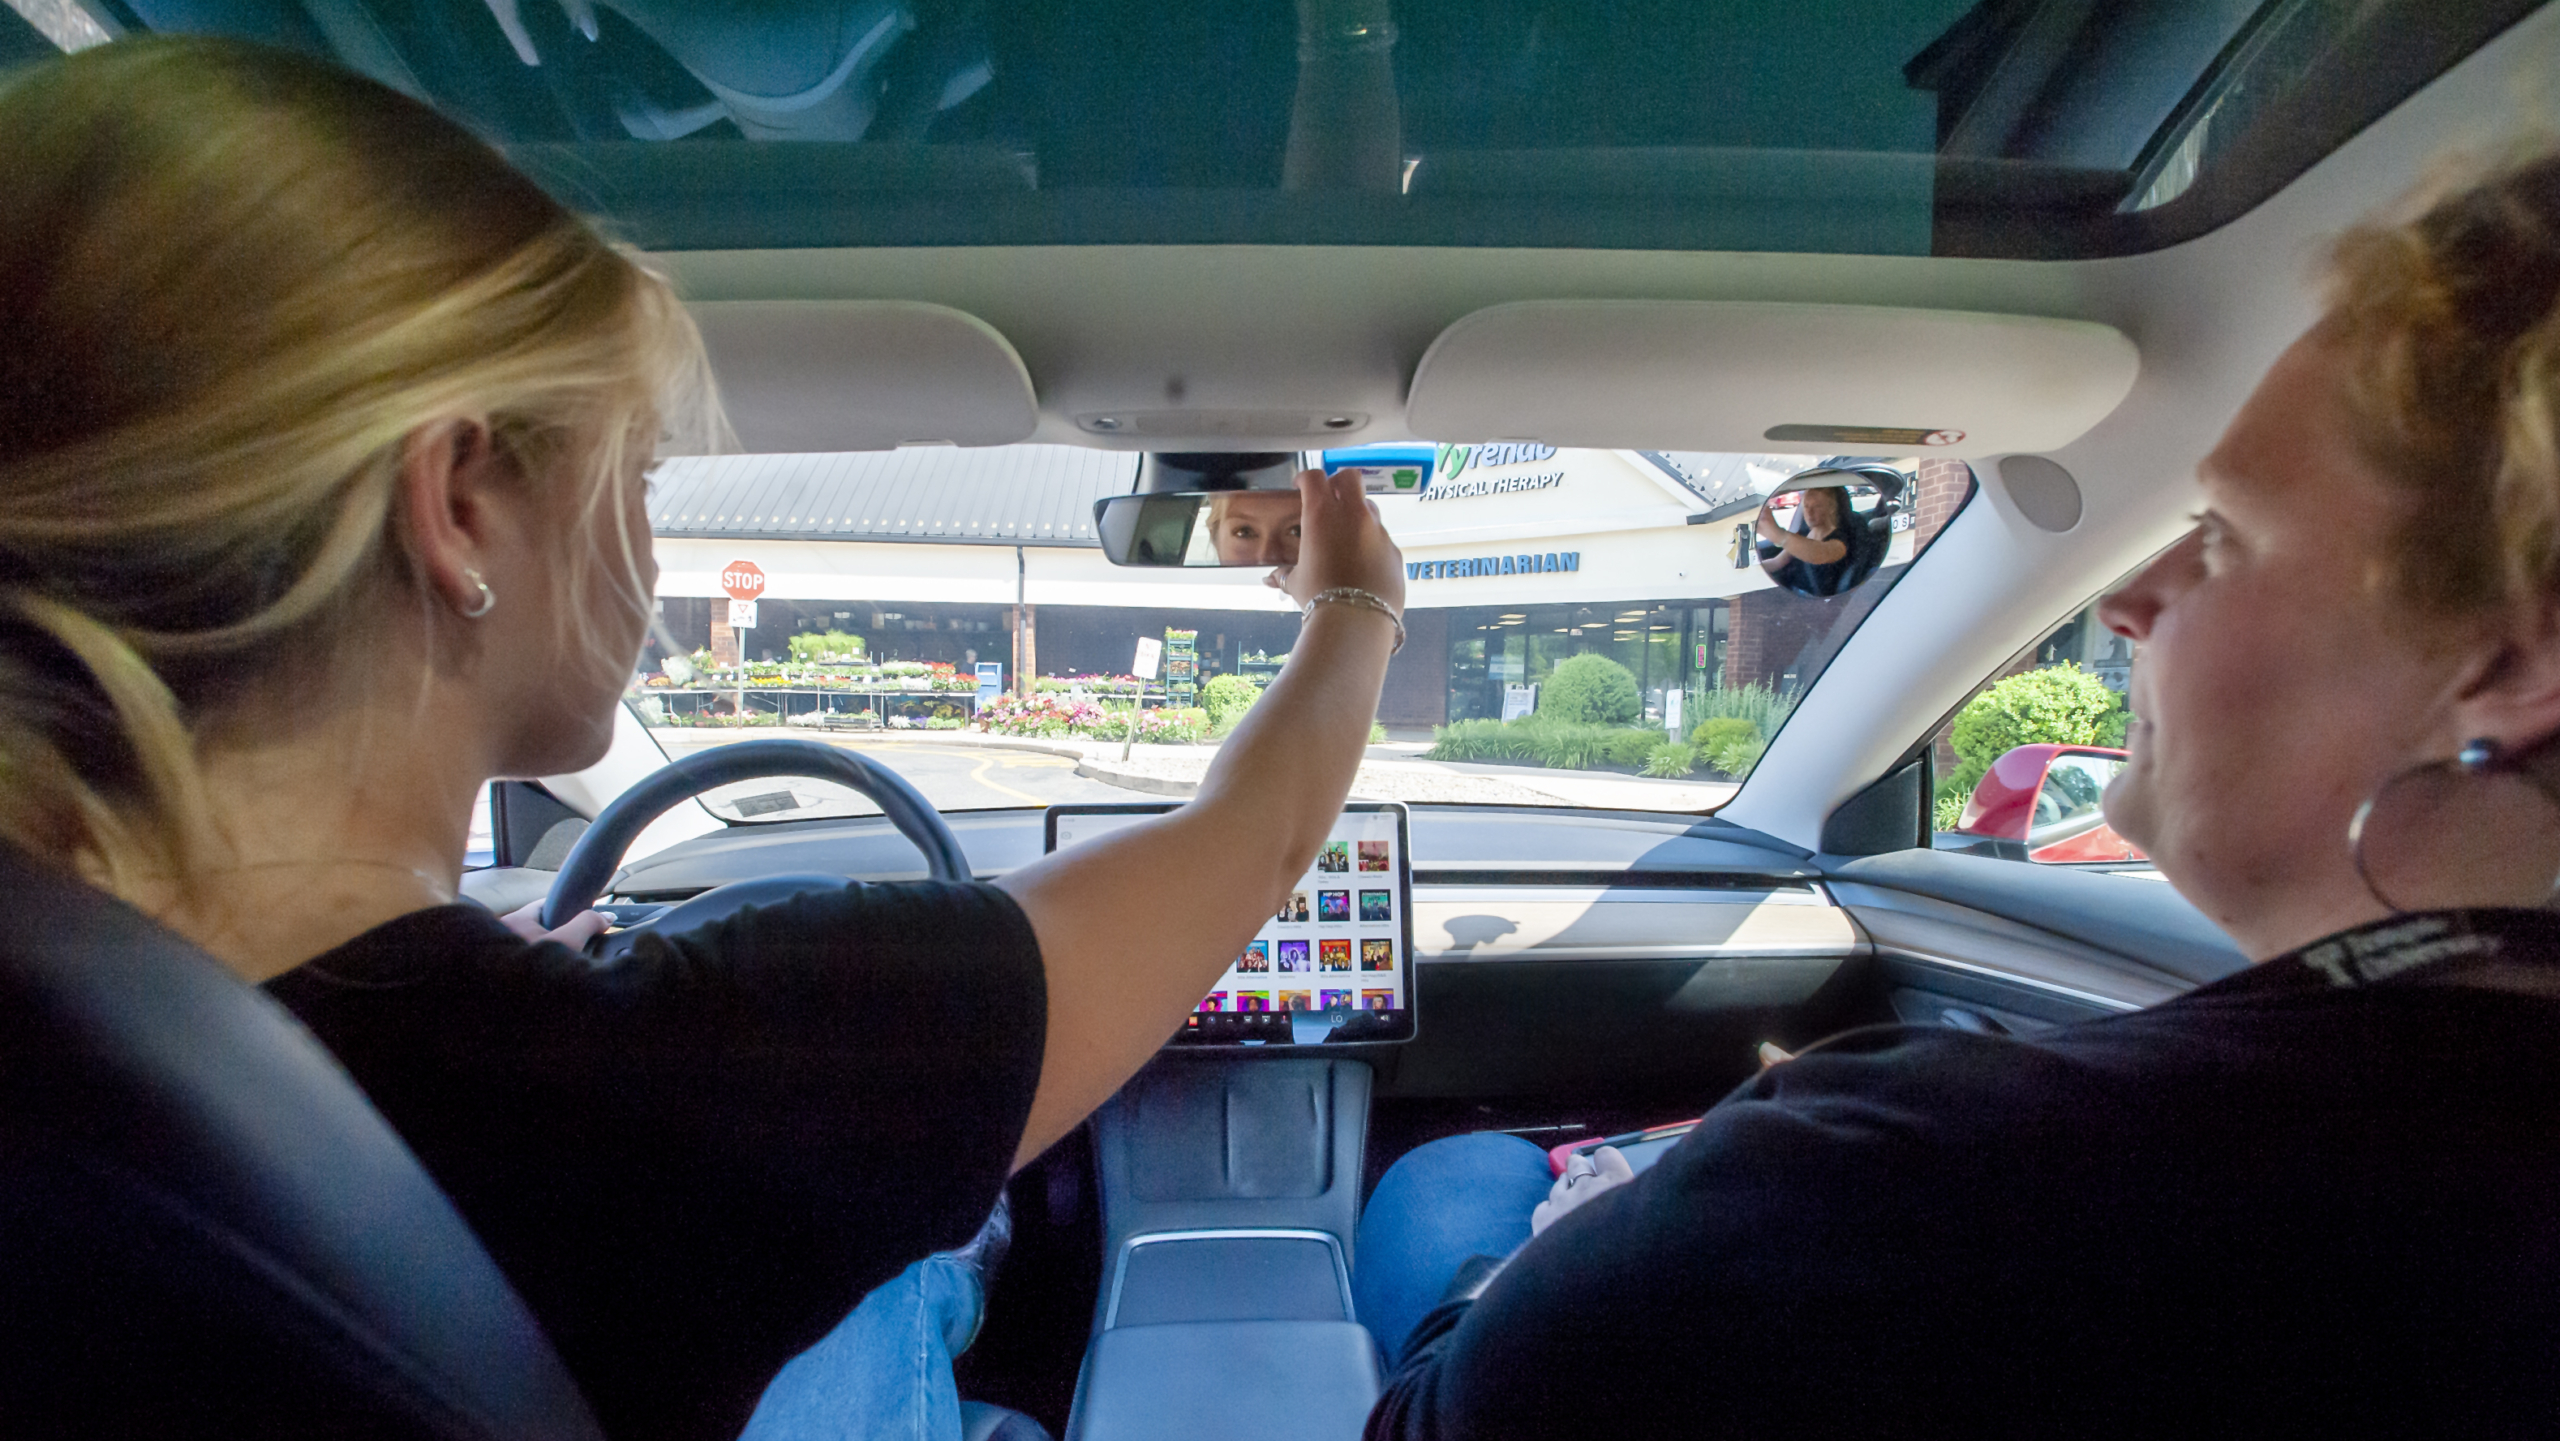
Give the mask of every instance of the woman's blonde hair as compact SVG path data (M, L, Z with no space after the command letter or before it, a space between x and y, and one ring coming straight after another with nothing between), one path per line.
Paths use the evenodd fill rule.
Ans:
M2323 329L2347 360L2346 398L2362 447L2409 497L2408 517L2390 551L2391 577L2403 595L2433 614L2458 614L2512 601L2560 601L2560 152L2546 150L2434 193L2404 219L2359 227L2341 238L2332 255L2330 308Z
M442 418L478 418L524 477L618 539L631 604L648 605L616 485L666 418L717 425L698 335L668 286L508 166L494 150L420 103L327 65L235 42L155 37L121 42L36 66L0 83L0 149L9 155L9 204L0 210L0 732L0 839L119 881L136 870L188 880L215 834L196 773L197 748L209 725L277 698L295 664L333 664L396 597L434 606L410 568L393 500L406 436Z

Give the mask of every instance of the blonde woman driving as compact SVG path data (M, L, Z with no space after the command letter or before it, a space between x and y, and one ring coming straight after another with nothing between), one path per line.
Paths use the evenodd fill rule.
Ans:
M645 474L662 436L692 441L713 427L699 340L668 286L426 106L341 71L227 42L135 39L22 71L0 93L11 192L0 240L0 837L136 905L288 1003L333 1049L458 1205L555 1341L611 1435L734 1437L774 1371L909 1261L970 1238L1010 1174L1074 1126L1156 1050L1309 864L1350 784L1402 607L1402 566L1354 479L1301 478L1306 547L1281 582L1309 611L1291 660L1182 810L981 884L904 884L811 895L641 947L608 970L559 944L530 944L455 895L472 799L489 777L571 772L601 756L652 605Z

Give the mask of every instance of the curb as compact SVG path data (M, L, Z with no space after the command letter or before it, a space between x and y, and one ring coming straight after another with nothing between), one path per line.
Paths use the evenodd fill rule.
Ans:
M1087 758L1075 768L1074 774L1138 792L1188 800L1196 793L1196 783L1133 774L1098 765Z

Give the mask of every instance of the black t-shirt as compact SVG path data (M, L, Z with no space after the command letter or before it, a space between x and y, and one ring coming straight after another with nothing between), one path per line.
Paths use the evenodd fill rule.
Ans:
M405 915L268 983L268 989L329 1046L457 1205L556 1343L611 1436L734 1439L775 1370L826 1333L864 1293L924 1254L965 1243L988 1214L1007 1175L1039 1076L1047 1015L1042 962L1030 923L1008 895L985 885L913 883L812 894L664 940L645 940L609 968L557 944L526 945L481 909L460 904Z
M2413 917L2345 934L2143 1012L2017 1039L1908 1027L1855 1032L1746 1083L1642 1177L1573 1211L1520 1251L1476 1301L1432 1312L1370 1421L1371 1437L2078 1435L2547 1435L2560 1428L2560 919L2535 911Z

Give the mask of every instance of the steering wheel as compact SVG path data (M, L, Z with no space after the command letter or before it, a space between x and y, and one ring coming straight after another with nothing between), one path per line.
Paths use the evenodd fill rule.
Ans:
M566 858L540 913L545 929L556 928L588 908L603 894L628 848L647 825L674 806L710 788L743 780L786 776L822 779L844 785L870 798L900 832L922 852L932 879L961 882L972 879L971 867L957 839L938 812L915 788L888 768L851 751L796 739L765 739L717 747L671 763L616 798L579 837ZM820 873L788 873L733 882L702 893L643 921L598 938L589 950L602 957L618 956L643 934L656 930L681 931L726 917L752 905L773 905L801 893L858 884L847 877Z

